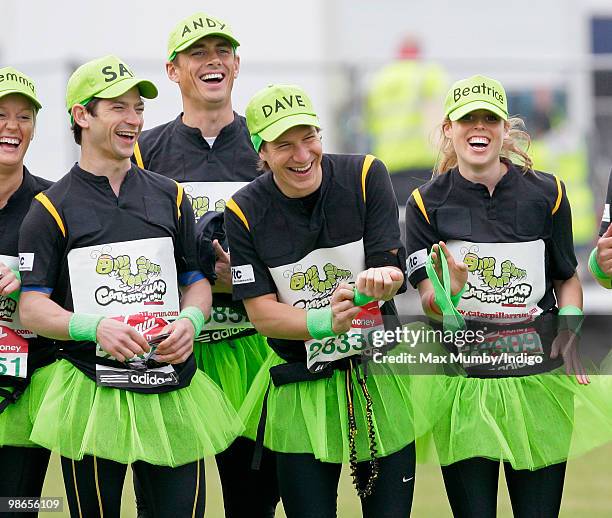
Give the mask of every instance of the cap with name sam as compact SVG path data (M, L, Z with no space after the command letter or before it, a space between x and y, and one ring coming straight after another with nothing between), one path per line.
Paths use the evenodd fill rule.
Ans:
M141 96L150 99L157 97L158 91L154 84L148 80L137 78L127 64L114 55L109 55L88 62L80 66L72 75L68 81L66 95L66 108L70 114L75 103L85 105L93 98L111 99L121 96L133 87L138 87Z

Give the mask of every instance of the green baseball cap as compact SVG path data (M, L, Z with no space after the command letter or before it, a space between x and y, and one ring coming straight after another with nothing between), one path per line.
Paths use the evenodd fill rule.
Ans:
M505 120L508 120L508 111L506 93L501 83L494 79L480 75L476 75L466 79L460 80L454 83L446 96L445 105L445 116L454 121L475 110L484 109L490 111Z
M69 113L75 104L86 104L93 98L112 99L122 95L133 87L137 86L141 96L150 99L157 97L158 91L154 84L147 80L136 78L130 68L116 56L109 55L83 64L73 73L68 82L66 96L66 107Z
M168 60L171 61L175 58L176 54L188 48L201 38L208 36L218 36L227 39L232 45L234 49L240 45L237 39L233 36L232 31L228 24L218 19L201 12L198 12L180 21L174 28L170 34L168 42Z
M254 148L258 152L263 142L273 141L290 128L300 125L314 126L320 129L320 122L314 110L311 100L303 89L295 85L281 85L270 85L256 93L249 102L246 109L246 115L247 125Z
M43 107L37 97L34 82L26 75L12 67L0 68L0 97L15 93L23 95L29 99L35 106L37 112Z

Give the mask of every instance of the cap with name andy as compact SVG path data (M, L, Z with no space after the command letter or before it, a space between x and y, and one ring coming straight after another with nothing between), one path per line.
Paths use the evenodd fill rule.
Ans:
M168 60L171 61L175 58L176 54L188 48L201 38L208 36L218 36L227 39L235 50L240 44L234 36L231 29L228 24L223 21L201 12L198 12L180 21L174 28L170 34L168 42Z

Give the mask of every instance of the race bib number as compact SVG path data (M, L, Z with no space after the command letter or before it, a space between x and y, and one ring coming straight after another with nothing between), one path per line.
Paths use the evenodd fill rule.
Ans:
M243 308L224 306L212 306L210 318L203 327L203 331L208 330L228 329L237 328L253 328L252 324L249 320L245 310Z
M361 354L365 349L373 346L373 334L385 329L377 300L373 301L362 308L362 310L353 321L351 329L345 334L320 340L309 340L305 342L307 357L307 366L310 371L316 372L324 368L331 362L351 356Z
M104 364L96 363L96 380L98 385L119 388L150 388L165 385L177 385L179 381L174 368L170 365L159 364L154 360L157 347L166 335L161 335L162 330L168 325L168 321L147 313L140 313L133 315L112 318L127 324L135 329L149 342L150 348L149 352L134 357L124 363L125 367L114 367ZM103 350L100 345L96 343L96 357L111 360L115 360L110 354Z
M11 329L3 326L0 329L0 376L6 376L22 378L27 377L28 365L28 341L20 336Z

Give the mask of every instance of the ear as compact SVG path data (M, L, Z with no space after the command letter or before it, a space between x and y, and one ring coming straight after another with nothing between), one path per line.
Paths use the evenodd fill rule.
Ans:
M88 117L89 113L84 105L79 104L75 104L72 108L71 112L74 122L83 128L89 128Z
M236 54L235 53L234 68L234 78L237 78L239 74L240 66L240 56Z
M506 139L509 137L510 125L510 124L508 121L504 120L504 133L503 138Z
M174 60L166 63L166 71L168 78L172 81L176 83L179 83L179 76L176 63L178 59L177 55Z
M445 137L449 139L452 139L452 123L451 121L443 122L442 129Z

